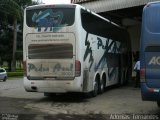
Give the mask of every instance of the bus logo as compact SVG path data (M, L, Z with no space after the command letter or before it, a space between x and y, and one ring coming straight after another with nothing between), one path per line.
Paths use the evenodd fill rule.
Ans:
M160 56L156 57L157 56L153 56L149 62L149 65L160 65Z

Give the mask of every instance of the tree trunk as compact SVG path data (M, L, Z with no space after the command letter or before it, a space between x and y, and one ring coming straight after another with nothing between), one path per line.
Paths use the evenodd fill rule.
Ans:
M13 28L13 49L12 60L12 64L11 67L12 65L11 70L13 72L17 71L16 70L16 56L17 42L17 19L18 18L14 17Z
M11 67L12 61L10 60L7 61L8 65L8 71L11 72Z

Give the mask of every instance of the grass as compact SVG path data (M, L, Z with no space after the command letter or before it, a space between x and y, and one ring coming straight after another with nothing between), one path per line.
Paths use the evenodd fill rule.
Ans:
M22 71L20 72L7 72L8 77L22 77L24 74Z

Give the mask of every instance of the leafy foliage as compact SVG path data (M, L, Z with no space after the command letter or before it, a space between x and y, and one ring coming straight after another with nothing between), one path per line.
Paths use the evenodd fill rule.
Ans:
M19 1L17 0L1 0L0 5L1 13L2 13L6 15L16 16L16 17L20 19L21 14L20 16L20 14L21 8L16 1Z
M11 61L13 61L13 54L16 54L15 56L16 60L22 60L22 49L23 51L22 45L23 47L22 43L23 39L22 34L23 26L23 12L24 8L30 5L34 4L38 4L40 2L36 1L32 2L32 0L0 0L0 36L0 66L2 65L3 61L7 61L10 68L11 70ZM15 48L16 52L14 53L13 53L13 49L15 37L15 30L19 32L16 32L17 35L16 40L16 50ZM15 27L17 28L14 28L15 23L17 23ZM18 22L15 22L16 21Z

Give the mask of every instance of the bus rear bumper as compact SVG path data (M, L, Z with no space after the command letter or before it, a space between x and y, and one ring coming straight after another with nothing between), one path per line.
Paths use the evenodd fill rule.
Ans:
M160 101L160 89L156 88L150 88L146 85L145 81L144 83L141 83L141 92L142 100L147 101Z
M44 80L46 81L42 80L28 80L25 76L24 79L24 87L27 92L35 92L50 93L60 93L75 92L82 92L82 88L81 85L77 84L75 84L74 80L65 80L67 81L61 80Z

